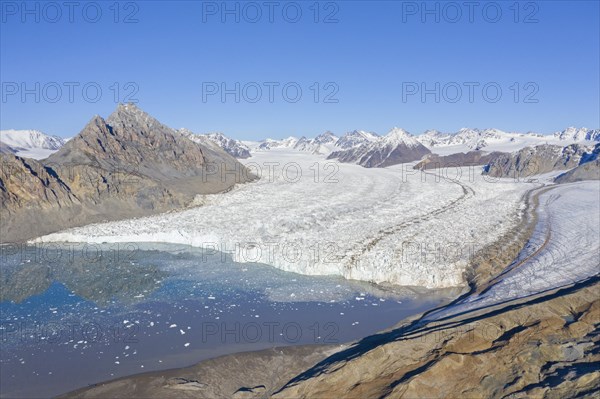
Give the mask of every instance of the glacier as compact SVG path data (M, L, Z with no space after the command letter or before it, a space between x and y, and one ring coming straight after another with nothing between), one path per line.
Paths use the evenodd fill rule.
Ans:
M600 183L596 181L585 181L574 183L557 185L541 192L539 198L540 205L536 211L538 219L533 233L524 249L506 270L490 282L489 286L480 293L471 295L446 308L430 313L424 320L438 320L454 315L467 313L518 300L572 285L583 281L600 273Z
M444 288L464 285L464 274L472 254L497 240L521 220L524 207L522 199L526 192L545 183L538 181L517 181L509 179L491 179L481 175L480 167L443 169L434 173L412 170L413 164L404 164L382 169L367 169L357 165L325 161L320 157L287 149L274 149L267 152L257 152L251 160L254 170L262 173L262 178L255 183L239 185L229 193L204 196L197 199L199 206L155 216L83 226L37 238L32 242L76 242L99 243L138 242L183 244L231 254L236 262L263 263L288 271L311 275L336 275L370 282L434 288Z

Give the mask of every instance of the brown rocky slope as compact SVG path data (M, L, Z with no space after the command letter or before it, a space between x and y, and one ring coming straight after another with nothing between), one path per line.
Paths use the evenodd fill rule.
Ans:
M599 286L597 278L592 281L503 309L480 315L452 319L418 328L410 323L395 330L367 338L354 346L329 358L290 381L273 396L277 398L425 398L561 398L592 397L600 387L600 353L598 349L600 338L600 311Z
M490 161L484 169L484 173L494 177L506 177L515 179L524 178L557 170L565 170L573 168L589 160L590 153L591 151L589 147L576 143L564 147L555 145L540 145L533 147L527 147L512 153L501 154Z

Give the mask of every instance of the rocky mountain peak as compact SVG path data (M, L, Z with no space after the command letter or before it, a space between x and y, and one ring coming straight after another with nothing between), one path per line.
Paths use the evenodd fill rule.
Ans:
M411 134L407 131L401 128L395 127L389 131L386 136L383 137L384 142L389 144L398 145L403 144L410 147L414 147L421 146L421 143Z
M349 132L348 132L342 137L348 137L352 136L357 137L373 137L378 136L374 133L361 130L354 130Z
M380 137L376 136L369 140L365 140L360 144L356 146L333 152L329 155L328 159L337 159L341 162L350 163L357 163L362 166L370 168L373 167L384 167L418 160L431 152L406 130L395 127L386 136Z
M323 137L337 137L334 133L328 130L326 131L320 135L318 136Z
M379 137L377 134L360 130L355 130L346 133L336 142L335 147L341 149L348 149L354 147L377 140Z
M404 129L397 127L393 127L387 134L387 136L407 137L412 137L412 134L411 134L407 131Z
M130 103L128 104L119 104L113 113L106 119L106 123L113 127L117 133L127 131L144 134L150 131L159 131L165 133L173 134L174 130L162 124L156 119L135 105L135 104Z
M315 144L323 144L337 142L338 138L334 133L330 131L326 131L315 138L314 141Z
M92 118L80 133L49 158L50 162L77 164L93 164L112 171L117 165L138 169L147 175L156 178L197 175L205 164L204 149L187 138L175 133L173 129L166 126L133 104L120 104L117 108L106 120L97 115Z
M107 125L107 123L105 119L99 115L94 115L86 125L82 131L83 132L87 132L89 127L90 128L97 127L102 127L106 125Z

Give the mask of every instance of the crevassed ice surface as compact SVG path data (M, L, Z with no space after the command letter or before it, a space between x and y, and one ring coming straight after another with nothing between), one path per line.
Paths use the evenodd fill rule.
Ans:
M523 193L540 183L482 177L480 167L451 168L438 171L437 175L415 171L407 164L381 169L368 169L355 165L326 161L319 157L283 149L277 149L263 153L257 153L245 162L252 170L260 172L261 178L258 182L238 186L232 192L199 198L200 207L150 217L98 224L68 230L39 238L35 242L158 242L184 244L231 253L236 262L259 262L285 270L312 275L337 275L360 280L429 287L449 287L463 284L463 273L473 253L496 240L519 221Z

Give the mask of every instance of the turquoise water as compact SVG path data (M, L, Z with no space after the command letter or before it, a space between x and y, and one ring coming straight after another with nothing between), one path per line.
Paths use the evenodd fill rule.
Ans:
M313 344L338 344L354 340L391 326L407 316L432 308L448 298L444 293L406 289L385 290L372 284L350 281L337 277L314 277L285 272L266 265L233 262L227 254L205 254L201 250L183 246L149 244L137 245L65 246L37 247L2 247L0 310L1 397L47 397L110 379L137 373L191 365L201 360L230 353L286 345Z

